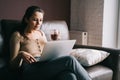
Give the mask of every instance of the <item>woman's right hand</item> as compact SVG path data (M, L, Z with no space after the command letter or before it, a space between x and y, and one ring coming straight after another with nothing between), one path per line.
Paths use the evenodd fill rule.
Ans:
M31 64L29 63L37 62L35 58L29 53L24 51L20 51L20 54L22 58L25 62Z

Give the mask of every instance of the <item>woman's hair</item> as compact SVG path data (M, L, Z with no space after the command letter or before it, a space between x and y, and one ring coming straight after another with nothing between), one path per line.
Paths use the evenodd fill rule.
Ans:
M29 19L34 13L38 11L39 12L43 13L44 15L44 12L40 7L36 6L31 6L27 8L25 13L21 22L21 25L19 31L21 35L24 35L24 31L27 26L27 24L25 20L25 19L29 20Z

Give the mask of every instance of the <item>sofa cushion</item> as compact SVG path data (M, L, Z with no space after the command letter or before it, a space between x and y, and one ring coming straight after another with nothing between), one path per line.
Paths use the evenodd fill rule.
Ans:
M109 53L105 51L98 50L92 49L87 49L83 48L85 49L81 48L83 49L77 48L79 49L73 49L71 53L72 56L75 56L80 63L85 66L91 66L96 64L102 61L109 56L110 53Z
M102 65L97 65L90 67L86 68L87 71L92 79L93 80L112 80L113 74L113 73L112 69L109 68Z

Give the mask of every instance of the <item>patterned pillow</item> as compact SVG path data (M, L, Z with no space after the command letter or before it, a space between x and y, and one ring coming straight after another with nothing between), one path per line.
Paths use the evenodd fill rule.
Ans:
M96 64L102 61L109 56L110 53L109 53L105 51L92 49L79 48L77 49L73 49L71 53L69 54L75 57L83 66L91 66Z

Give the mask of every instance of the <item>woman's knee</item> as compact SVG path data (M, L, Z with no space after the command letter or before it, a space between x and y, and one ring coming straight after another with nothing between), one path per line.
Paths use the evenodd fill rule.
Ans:
M73 56L66 56L65 58L69 61L76 62L78 60Z
M71 60L76 60L76 58L75 57L70 55L71 56L65 56L66 59Z

